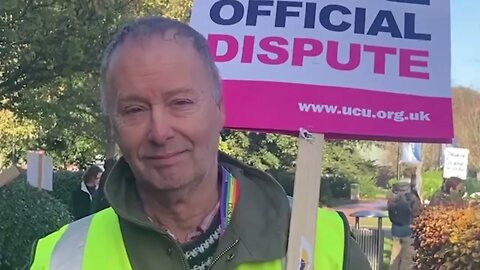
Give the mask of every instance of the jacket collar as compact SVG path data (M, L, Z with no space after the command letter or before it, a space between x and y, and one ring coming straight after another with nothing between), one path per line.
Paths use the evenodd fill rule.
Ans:
M84 181L81 181L80 186L80 190L84 192L89 195L90 199L91 201L92 199L92 193L91 195L87 187L87 186ZM95 188L98 189L98 186Z
M236 254L234 260L238 263L242 262L277 259L285 256L286 251L290 213L289 202L283 189L272 177L265 173L244 164L220 152L219 157L219 163L230 171L234 177L239 180L240 192L239 200L233 213L231 222L219 244L218 253L235 243ZM112 207L121 218L146 229L155 230L154 226L149 222L140 205L133 174L126 160L122 157L113 168L105 184L105 194Z

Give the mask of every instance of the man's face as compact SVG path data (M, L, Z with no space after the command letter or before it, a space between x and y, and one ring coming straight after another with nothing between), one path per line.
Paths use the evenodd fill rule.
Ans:
M95 185L99 185L100 180L103 173L104 172L102 172L98 173L95 177L94 182Z
M200 181L214 170L216 175L216 162L220 132L224 122L223 104L216 102L212 96L212 80L208 69L189 41L182 38L165 40L160 36L153 36L142 41L136 42L127 40L113 55L107 77L113 90L111 96L114 133L121 151L134 172L137 182L162 190L174 190L185 186L195 181Z
M451 188L451 193L453 194L457 194L463 193L464 189L464 185L462 184L458 184L456 188ZM460 194L462 195L464 194Z

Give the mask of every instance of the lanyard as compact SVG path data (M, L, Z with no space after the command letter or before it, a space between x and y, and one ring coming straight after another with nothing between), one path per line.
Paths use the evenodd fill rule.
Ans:
M238 181L231 173L222 166L222 191L220 205L220 209L221 225L222 231L223 233L230 222L233 212L233 211L238 201L239 197L239 193L240 189Z

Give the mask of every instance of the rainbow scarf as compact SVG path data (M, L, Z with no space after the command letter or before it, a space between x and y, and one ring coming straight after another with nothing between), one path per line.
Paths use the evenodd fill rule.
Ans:
M238 181L231 173L222 166L222 191L220 205L221 227L223 233L227 227L231 220L233 212L238 201L239 197L239 193L240 189Z

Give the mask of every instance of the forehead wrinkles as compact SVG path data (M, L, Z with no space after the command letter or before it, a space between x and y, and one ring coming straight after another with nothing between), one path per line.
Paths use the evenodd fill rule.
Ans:
M127 50L132 49L136 50L141 53L146 54L155 50L168 50L171 45L175 46L176 45L180 47L184 50L188 50L195 55L202 64L204 63L199 54L195 49L193 43L193 39L179 34L175 29L166 31L165 33L155 33L148 35L142 35L139 33L127 37L111 54L110 59L106 71L106 79L109 86L106 90L107 102L110 103L110 107L114 109L111 102L116 103L118 96L118 86L115 79L117 75L118 69L116 68L120 61L128 61L129 53ZM165 46L161 46L163 42Z
M168 54L171 49L176 51L174 54L188 55L185 63L189 66L194 65L195 69L200 68L195 73L194 77L199 76L205 76L211 84L209 74L203 67L205 64L193 45L192 39L179 35L174 30L170 30L163 35L153 35L139 39L131 37L125 40L111 55L110 66L106 73L106 77L109 83L108 91L110 96L109 101L113 102L110 106L114 110L118 102L119 73L128 65L129 72L133 72L131 63L137 61L136 65L142 65L142 61L148 61L149 53L155 53L157 57L162 55ZM156 75L158 71L154 69L151 73L141 74L147 77ZM130 60L131 52L135 52L136 56ZM197 89L203 93L208 89ZM184 67L189 70L191 67ZM172 61L171 58L167 61Z
M194 53L199 59L203 62L199 54L195 49L193 43L193 39L188 37L183 36L178 34L176 30L170 30L162 34L158 33L151 34L147 36L137 34L137 36L130 36L126 38L122 44L113 51L111 55L109 64L107 68L107 73L111 71L112 68L116 63L121 55L123 59L123 57L128 57L128 51L125 51L127 47L136 50L141 49L140 53L146 54L151 53L157 50L167 50L171 48L176 45L184 49Z

